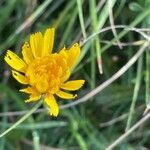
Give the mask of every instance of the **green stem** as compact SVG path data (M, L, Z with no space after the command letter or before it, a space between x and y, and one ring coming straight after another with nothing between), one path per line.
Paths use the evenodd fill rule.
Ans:
M89 0L90 5L90 9L91 21L92 29L95 34L98 30L98 22L97 18L96 5L96 1L94 0L90 1ZM100 41L98 35L97 37L96 35L95 39L94 43L95 41L95 46L96 50L97 60L99 72L101 75L103 72L102 67L101 48Z
M31 115L32 115L32 113L36 111L42 103L44 101L40 100L36 105L34 105L32 109L26 114L22 117L15 123L9 128L2 133L0 134L0 138L1 138L8 133L14 129L20 124L24 121Z
M77 0L78 11L80 23L81 28L84 39L86 39L87 36L86 33L84 20L82 6L82 0Z
M145 76L146 80L145 82L146 84L146 97L145 95L147 109L150 109L150 50L149 48L146 52L146 76L145 74L146 78Z
M129 130L129 129L131 125L131 123L133 119L133 114L135 110L135 107L138 96L141 83L142 76L142 72L143 60L143 56L142 54L138 61L137 71L136 84L135 82L134 92L131 105L130 108L129 116L127 121L126 130L126 131Z

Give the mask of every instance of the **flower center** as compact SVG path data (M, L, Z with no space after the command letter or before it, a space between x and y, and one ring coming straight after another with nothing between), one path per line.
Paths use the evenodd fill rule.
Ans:
M35 87L40 93L44 93L49 92L53 94L57 91L58 91L61 84L61 79L64 75L66 71L68 68L66 59L60 55L56 53L55 53L48 56L42 57L38 57L29 65L26 73L26 77L28 78L30 85Z

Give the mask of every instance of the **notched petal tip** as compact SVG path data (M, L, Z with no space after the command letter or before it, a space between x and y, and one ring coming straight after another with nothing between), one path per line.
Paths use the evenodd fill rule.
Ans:
M28 88L21 89L18 91L23 92L29 94L29 99L25 100L25 102L32 102L40 100L41 96L41 95L38 91L37 92L35 88L31 87L26 87Z
M19 82L22 84L28 84L28 81L26 77L22 74L18 72L13 70L12 72L12 76Z
M30 98L26 100L25 99L25 103L34 102L40 100L40 96L36 96L30 95Z
M33 93L29 91L28 88L23 88L25 89L20 89L19 92L28 93L26 94Z
M54 33L55 32L55 28L54 27L50 27L48 28L47 28L45 32L49 32L50 31Z
M41 57L42 56L43 42L43 36L41 32L37 32L35 33L30 35L30 45L32 52L33 56L36 58L37 57Z
M34 58L32 53L31 48L28 42L25 42L22 47L22 52L23 60L28 64L30 64L31 60L32 62Z
M24 101L26 102L24 103L28 103L32 101L28 99Z
M79 47L80 48L79 44L78 43L74 43L73 46L75 47Z
M50 54L51 54L53 47L54 42L55 30L54 28L49 28L45 31L44 36L44 43L43 47L42 56L46 56Z
M14 53L12 51L8 50L7 51L5 56L4 59L7 63L7 64L13 68L14 69L20 72L23 72L23 74L26 70L26 63Z
M72 80L74 81L69 81L61 85L61 88L65 90L69 90L72 91L77 90L81 88L85 82L85 80Z
M72 46L68 51L68 65L69 67L73 67L79 58L80 54L80 47L78 43L73 44Z
M61 98L66 99L73 99L77 97L77 94L74 95L60 90L56 92L56 95Z
M49 115L55 117L59 116L58 115L58 111L57 113L52 113L54 112L49 111Z
M57 117L59 112L59 108L57 103L56 100L53 95L47 95L44 101L50 109L49 114L52 116Z

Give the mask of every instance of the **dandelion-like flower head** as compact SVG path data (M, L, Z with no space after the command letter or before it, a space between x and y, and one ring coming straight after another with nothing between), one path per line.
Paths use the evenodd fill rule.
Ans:
M60 53L52 53L53 46L54 40L54 32L55 32L54 28L49 28L45 31L44 35L40 32L30 35L30 42L25 42L22 48L22 54L23 58L18 57L16 54L9 50L8 49L7 53L5 57L5 61L13 68L12 73L13 77L19 82L28 86L26 88L19 91L24 92L30 95L29 99L26 100L26 102L30 102L39 100L44 95L44 101L50 108L50 115L57 116L59 112L59 108L55 98L55 94L61 98L66 99L72 99L77 96L66 92L66 90L71 91L77 90L84 84L84 80L79 80L67 81L69 78L71 73L71 69L75 64L80 54L80 47L76 42L68 51L65 47L58 52Z

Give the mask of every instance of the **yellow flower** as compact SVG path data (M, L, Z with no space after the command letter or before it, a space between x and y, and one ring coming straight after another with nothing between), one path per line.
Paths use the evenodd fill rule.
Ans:
M16 54L9 50L8 49L7 53L5 57L5 61L13 68L12 73L13 77L20 83L28 85L28 87L19 91L24 92L30 94L30 97L24 102L29 102L38 101L44 95L44 101L50 108L50 115L57 116L59 112L59 108L54 95L56 95L61 98L66 99L72 99L77 96L66 92L66 90L71 91L78 90L84 84L84 80L79 80L67 81L69 78L71 73L71 69L76 62L80 54L80 47L76 42L68 51L65 47L58 53L52 53L53 46L54 40L54 32L55 32L54 28L49 28L45 31L44 35L40 32L30 35L30 41L25 43L22 47L22 53L23 59L19 58Z

